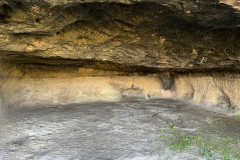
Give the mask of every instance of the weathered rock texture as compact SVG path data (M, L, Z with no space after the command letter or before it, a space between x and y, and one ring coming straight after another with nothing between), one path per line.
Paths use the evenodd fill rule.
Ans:
M87 1L79 0L2 0L0 4L0 43L1 73L1 96L5 104L10 106L43 105L77 103L93 100L118 100L124 97L136 97L147 98L160 97L193 99L194 101L223 106L227 108L236 108L240 107L239 96L240 42L240 5L238 1L228 0L195 0L153 0L104 0L100 1L94 0Z
M202 74L204 73L182 74L178 75L176 79L175 80L175 89L176 93L179 98L184 98L192 100L197 103L201 102L205 105L203 106L207 106L216 105L215 109L222 110L237 110L240 105L240 73L235 73L224 72L220 73L208 73Z
M191 73L169 72L158 72L150 74L146 74L146 72L115 71L111 71L74 66L47 65L14 63L12 62L4 62L2 65L2 73L1 96L5 106L19 108L29 106L48 106L57 105L78 103L100 101L119 101L130 98L150 99L155 98L178 98L188 100L210 108L215 105L215 110L224 111L235 111L239 109L240 105L240 90L239 86L240 82L240 76L238 72L217 72Z
M5 64L3 65L4 71L2 73L3 77L2 88L2 97L4 100L4 104L10 107L16 107L16 108L28 106L34 106L45 105L50 106L52 105L67 104L100 101L118 101L127 98L139 98L143 99L154 98L173 97L173 93L169 91L165 91L160 80L158 75L155 74L151 75L144 75L140 73L132 73L130 74L126 72L108 71L85 68L73 67L47 66L30 65L16 64Z
M178 0L168 1L156 1L156 3L134 3L128 4L132 1L120 1L120 3L77 3L65 1L40 1L30 2L24 0L20 1L2 1L0 12L1 19L0 28L0 48L1 54L10 55L8 54L44 57L57 57L73 59L84 59L100 61L110 61L110 62L163 69L207 69L212 68L237 69L239 65L239 51L240 47L239 42L240 32L239 28L240 20L238 11L225 4L217 1L182 1Z

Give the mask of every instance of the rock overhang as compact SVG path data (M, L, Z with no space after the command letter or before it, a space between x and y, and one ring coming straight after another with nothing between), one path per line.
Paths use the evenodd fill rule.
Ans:
M238 11L231 6L223 3L230 4L229 0L222 3L218 1L140 1L37 1L2 1L1 9L0 40L0 50L3 55L22 55L31 57L48 58L58 57L68 59L84 59L134 65L157 68L190 69L219 69L224 68L232 69L238 66L239 62L238 57L239 47L238 43L239 39L239 28L240 20Z
M111 100L117 100L125 96L139 96L147 99L152 97L165 98L182 98L230 109L239 108L238 94L240 90L238 86L239 82L240 46L240 21L237 1L203 1L199 0L193 1L168 0L142 1L87 1L23 0L5 0L0 2L0 25L1 81L2 96L6 104L15 106L19 104L26 105L37 105L45 103L50 104L59 104L79 103L96 99ZM138 84L133 85L136 80ZM8 97L12 94L12 99Z

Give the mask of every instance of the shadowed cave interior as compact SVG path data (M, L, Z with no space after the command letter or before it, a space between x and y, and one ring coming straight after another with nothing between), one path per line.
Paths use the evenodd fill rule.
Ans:
M1 90L2 103L7 106L44 105L67 104L101 100L117 101L124 97L159 98L169 98L189 100L207 106L216 106L212 109L226 110L238 110L239 106L239 40L239 12L231 6L217 1L209 2L197 1L168 4L154 3L149 2L128 4L120 3L108 3L104 2L80 3L74 2L60 5L52 2L3 1L0 10L1 20L0 29L1 37L0 41L1 61ZM83 84L90 79L93 84ZM95 81L100 84L95 86ZM68 84L73 84L71 89ZM47 92L51 96L46 96ZM82 91L87 88L88 91ZM103 81L104 85L100 85Z
M1 0L0 5L0 129L0 146L0 160L11 159L149 159L211 159L215 156L219 159L226 159L231 155L228 160L240 157L238 153L240 141L238 137L239 129L240 89L240 5L238 1L230 0L184 0L158 0L154 1L148 0L133 1L129 0L92 0L88 1L76 0ZM170 149L180 145L176 144L167 145L168 138L176 136L175 140L186 134L195 135L195 130L200 138L196 139L187 137L192 142L183 142L191 146L186 152L175 153ZM210 146L219 145L217 152L208 150L206 142L210 138L222 140L227 137L231 137L231 144L228 149L220 147L224 142L211 144ZM200 143L205 145L199 149L190 148ZM56 135L61 136L68 135L60 142ZM154 142L161 141L165 142L159 145ZM227 152L222 154L223 149Z

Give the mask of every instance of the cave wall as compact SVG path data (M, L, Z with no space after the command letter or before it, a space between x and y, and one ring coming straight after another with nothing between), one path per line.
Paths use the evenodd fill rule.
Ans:
M2 79L1 90L1 97L4 101L4 105L10 108L34 107L47 106L62 105L78 103L105 101L111 102L116 101L121 101L134 99L143 100L159 98L165 98L185 100L218 111L234 112L240 109L240 85L240 74L237 72L221 71L223 72L194 72L190 73L180 72L156 72L154 73L122 71L113 71L75 66L48 65L36 64L24 64L11 61L2 63L2 70L1 75Z
M240 108L239 100L240 38L240 17L239 2L234 0L216 0L212 1L202 0L153 0L140 0L136 1L128 0L93 0L89 1L75 0L71 1L67 0L1 0L0 5L0 88L0 96L5 107L21 108L27 106L46 106L99 101L117 101L132 98L148 99L157 98L170 98L186 100L219 110L236 110Z
M218 73L195 73L179 74L175 79L175 89L177 97L180 98L187 99L197 104L200 104L208 108L214 108L215 110L224 111L231 110L229 111L239 110L240 104L240 73L222 72Z
M18 108L30 106L39 106L43 105L48 106L69 104L102 101L117 101L134 98L143 99L167 97L169 93L164 91L159 77L155 74L143 75L139 73L132 73L116 71L110 71L72 66L73 67L52 66L29 64L20 64L4 63L3 66L4 70L1 77L5 77L1 86L2 96L4 100L4 105L11 107Z
M88 102L105 101L111 102L120 100L123 98L140 98L145 99L149 97L155 98L159 98L163 91L162 92L161 86L157 78L153 77L142 77L136 76L132 77L118 76L112 77L85 77L63 78L42 78L37 80L28 78L20 80L18 79L9 79L3 84L2 89L4 90L3 97L5 101L5 105L12 107L18 108L30 106L38 106L42 105L45 106L62 105L80 103ZM135 80L134 87L132 87L133 79Z

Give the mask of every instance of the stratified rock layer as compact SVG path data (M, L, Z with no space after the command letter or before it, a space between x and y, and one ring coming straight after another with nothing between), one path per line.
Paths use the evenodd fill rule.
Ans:
M240 53L240 21L239 2L231 0L212 1L202 0L191 1L173 0L141 0L137 1L127 0L104 0L100 1L94 0L88 1L72 0L35 0L1 0L0 5L0 19L1 97L4 105L17 107L39 105L49 105L78 103L103 100L108 101L115 101L130 97L149 99L150 98L183 98L209 105L214 105L224 109L239 109L240 105L239 99L240 91L239 85Z
M156 1L156 3L151 3L147 1L142 1L147 3L136 3L133 1L119 1L119 3L100 3L96 1L93 3L80 3L68 1L54 1L28 2L24 0L20 1L2 1L0 9L0 49L1 55L21 55L48 58L58 57L63 58L102 61L138 66L151 67L164 70L171 69L220 69L239 69L239 42L240 32L239 28L240 20L238 10L227 4L233 4L228 1L221 3L217 1L182 1L178 0L166 1Z

